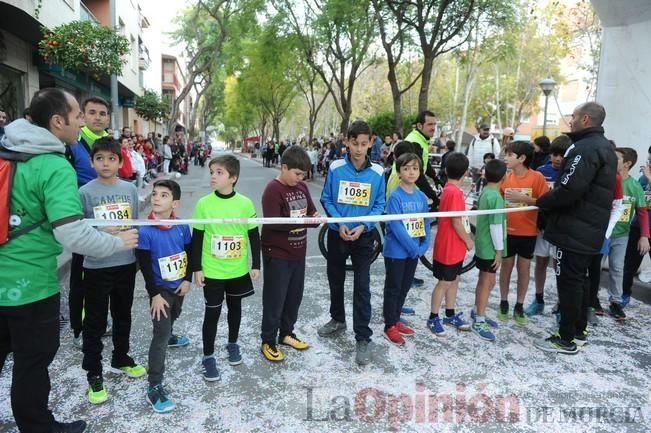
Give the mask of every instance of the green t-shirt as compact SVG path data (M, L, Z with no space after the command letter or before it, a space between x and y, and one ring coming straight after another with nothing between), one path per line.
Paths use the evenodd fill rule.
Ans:
M628 236L630 229L630 224L637 208L647 208L646 200L644 191L638 181L636 181L633 177L629 176L623 180L623 202L624 210L613 230L611 237L613 239L625 236Z
M504 244L503 257L506 253L506 221L504 212L499 214L479 215L477 217L475 240L475 252L476 256L485 260L493 260L495 257L495 250L490 233L490 225L497 224L501 224L503 229ZM505 205L504 200L497 189L490 187L485 187L482 191L479 200L478 208L481 210L494 209L502 209Z
M258 227L254 224L194 224L193 228L204 231L202 251L202 271L205 277L213 279L231 279L241 277L249 272L248 235L249 230ZM250 199L238 193L228 198L221 198L214 193L210 193L199 200L196 206L193 218L199 219L216 218L256 218L256 211L254 205Z
M46 217L48 220L32 231L6 243L0 247L0 261L2 268L0 275L0 306L18 306L36 302L54 295L60 291L57 270L57 256L64 250L54 237L51 223L69 217L82 215L75 171L62 154L42 154L27 161L18 163L14 179L10 209L10 215L15 215L21 221L17 228L33 224Z

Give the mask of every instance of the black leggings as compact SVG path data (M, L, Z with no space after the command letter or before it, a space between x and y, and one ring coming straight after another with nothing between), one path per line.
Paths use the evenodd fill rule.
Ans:
M206 306L202 330L203 346L204 357L214 354L214 349L217 330L217 324L219 320L222 308L222 304L215 306ZM226 303L228 310L227 316L228 326L228 342L233 343L237 342L241 320L241 297L237 296L230 296L226 295Z

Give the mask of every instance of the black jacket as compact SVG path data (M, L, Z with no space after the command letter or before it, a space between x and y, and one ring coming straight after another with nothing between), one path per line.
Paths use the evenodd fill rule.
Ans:
M570 149L563 161L560 175L554 189L538 198L535 204L546 212L547 221L544 238L554 245L581 254L598 254L603 244L612 206L617 166L617 159L613 147L604 136L603 127L591 127L575 133L566 134L574 141L574 147Z

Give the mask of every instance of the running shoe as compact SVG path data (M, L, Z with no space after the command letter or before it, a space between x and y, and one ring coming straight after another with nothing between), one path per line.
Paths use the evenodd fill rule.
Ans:
M427 326L434 335L440 337L445 336L446 332L443 327L441 321L439 317L436 317L432 319L427 321Z
M525 315L523 311L520 311L516 309L514 309L513 314L513 318L517 325L522 326L527 326L529 321L528 320L527 316Z
M401 309L401 315L403 315L412 316L416 314L414 309L410 307L406 306L403 306Z
M566 342L561 339L559 334L557 333L549 337L537 340L534 343L535 346L541 350L546 352L566 354L574 354L578 353L578 349L577 345L573 342Z
M573 341L576 345L579 348L583 348L588 342L587 338L588 336L588 332L584 330L583 332L576 335L575 336Z
M461 331L470 331L471 327L469 323L462 319L463 312L460 312L450 317L445 317L443 320L443 324L449 325L454 327Z
M308 343L299 339L296 335L292 333L283 337L280 342L280 344L294 348L296 350L305 350L310 347Z
M173 401L168 397L166 389L164 388L162 384L150 384L146 396L147 400L151 405L154 411L158 413L165 413L170 411L174 409L175 405Z
M398 322L397 322L395 326L397 327L399 333L403 336L412 336L415 334L415 330L409 326L404 324L404 323L400 321Z
M228 353L228 361L231 366L238 365L242 363L242 358L239 345L236 343L229 343L225 346Z
M497 319L502 322L508 322L509 318L509 310L508 305L503 307L501 306L499 307L497 315Z
M485 321L491 328L495 329L499 328L498 322L485 316L484 315ZM470 315L473 323L476 321L476 313L474 309L471 309Z
M186 346L190 343L188 337L181 335L176 335L172 334L168 341L168 347L173 348Z
M333 319L332 318L329 322L322 326L317 330L318 335L322 337L330 337L338 335L346 330L346 323L342 322L338 322Z
M269 361L274 362L278 362L283 361L284 357L283 353L273 344L266 343L262 343L261 348L261 352L265 358Z
M618 321L622 321L626 320L626 315L623 310L620 304L613 302L610 304L609 311L610 315Z
M220 380L220 374L217 368L216 363L214 356L210 356L202 360L203 376L205 380L210 382Z
M396 325L393 325L385 330L383 334L386 339L391 343L398 346L401 346L405 344L405 340L401 335Z
M544 310L544 302L540 302L534 299L534 300L524 311L525 315L530 317L535 315L542 314L543 314Z
M88 382L89 386L87 394L88 399L91 404L101 404L107 400L107 392L105 387L103 383L103 377L100 375L88 377Z
M472 330L481 338L488 341L495 341L496 339L495 335L494 335L486 321L478 322L475 321L472 326Z
M74 421L69 423L59 422L53 419L52 428L52 433L83 433L87 426L86 422L82 420Z

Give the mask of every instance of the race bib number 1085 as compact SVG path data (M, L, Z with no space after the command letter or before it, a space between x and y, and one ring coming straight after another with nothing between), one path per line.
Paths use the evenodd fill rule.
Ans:
M370 201L371 189L371 184L367 183L351 182L341 180L339 186L337 202L341 204L348 204L360 206L368 206Z

